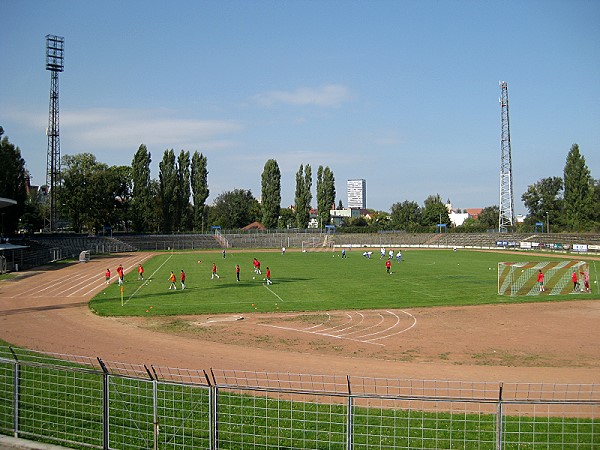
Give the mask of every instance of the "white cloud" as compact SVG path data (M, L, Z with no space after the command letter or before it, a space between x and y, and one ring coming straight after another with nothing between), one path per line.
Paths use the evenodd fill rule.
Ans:
M69 140L79 145L83 148L99 148L108 149L137 148L141 143L165 146L176 149L192 146L196 148L205 146L208 142L217 147L221 147L228 142L230 135L240 132L243 128L241 124L235 121L186 119L174 117L172 111L154 110L91 109L79 111L66 111L61 113L61 127L68 131Z
M224 120L206 120L182 118L177 117L175 112L167 110L97 109L62 110L60 114L60 129L63 142L68 143L73 150L80 151L137 149L140 144L159 146L163 149L170 148L191 150L207 148L225 148L233 145L232 136L243 131L243 126L240 122ZM44 130L47 126L47 116L43 114L19 111L14 111L10 114L12 119L34 130Z
M335 107L340 105L345 102L349 101L352 97L347 87L340 85L332 84L316 88L301 87L293 91L272 91L260 94L254 97L257 103L264 106L271 106L275 104L287 104L303 106L308 105L323 107Z

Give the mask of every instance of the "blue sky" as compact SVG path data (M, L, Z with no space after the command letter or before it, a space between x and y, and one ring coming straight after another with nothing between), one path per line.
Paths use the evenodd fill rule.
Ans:
M331 1L66 1L0 0L3 24L0 30L0 123L11 142L19 147L36 184L45 184L50 73L45 70L45 35L52 34L65 37L65 71L59 75L61 154L91 153L108 165L129 165L140 144L146 144L152 156L152 177L158 179L158 164L166 149L199 151L208 157L210 204L218 194L237 188L249 189L260 197L260 178L266 160L276 158L282 173L282 207L294 203L295 174L300 164L311 164L315 176L318 165L329 166L335 175L337 196L346 205L346 179L367 179L367 207L389 212L394 203L409 200L421 204L432 193L451 200L455 208L485 207L499 204L501 110L499 80L508 82L515 208L517 213L527 212L519 199L528 186L548 176L562 176L568 150L577 142L595 179L600 177L600 1Z

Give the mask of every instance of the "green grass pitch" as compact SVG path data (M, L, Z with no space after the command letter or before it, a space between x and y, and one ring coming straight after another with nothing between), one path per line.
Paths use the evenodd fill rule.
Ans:
M230 250L224 259L220 252L163 253L144 264L146 279L138 282L135 269L126 275L122 306L120 288L113 283L90 302L91 309L100 315L131 316L271 312L398 308L466 305L545 301L572 300L573 296L557 296L509 297L497 295L497 263L501 261L552 260L552 256L535 256L524 253L505 254L501 253L461 250L404 250L402 262L392 261L392 274L387 274L384 260L380 259L378 250L374 251L370 260L362 256L363 250L348 251L345 260L339 252L305 252L254 251ZM169 290L169 275L172 270L178 276L177 290ZM255 256L261 263L262 275L254 275L252 261ZM266 286L264 279L267 266L271 269L273 285ZM179 276L182 269L187 273L186 289L182 291ZM220 279L211 280L212 262L217 264ZM241 269L240 282L236 282L235 267L238 263ZM591 298L593 294L577 294L576 298Z
M138 281L135 271L126 275L122 307L119 287L113 283L91 301L91 307L101 315L139 315L194 314L396 308L568 300L594 298L594 293L565 296L503 297L497 295L497 262L503 261L553 260L522 253L506 254L459 250L406 250L403 263L392 262L392 274L388 275L377 251L369 261L361 255L363 251L351 251L345 260L336 252L311 253L231 251L224 260L220 253L162 253L145 263L146 281ZM29 357L19 350L19 402L20 432L52 441L80 442L99 448L102 444L103 406L101 400L103 381L101 373L73 371L41 364L37 355L34 364L23 364ZM223 445L304 448L320 443L331 448L344 448L347 434L347 411L343 405L250 396L224 390L218 395L219 436ZM389 408L354 406L352 426L353 444L356 448L381 447L382 443L391 448L495 448L498 431L496 415L420 411L390 404ZM159 437L160 447L206 448L209 444L209 391L186 385L159 383L160 394L156 403L161 430ZM538 417L503 416L502 441L506 448L528 447L594 448L598 446L597 420L593 418L546 417L543 413ZM110 423L111 445L123 448L149 448L153 438L151 426L153 418L151 388L149 381L116 376L111 379ZM13 395L14 369L6 363L0 371L0 386L6 387L0 401L0 433L13 434ZM251 259L256 256L262 263L263 270L270 266L274 284L267 289L261 277L253 274ZM168 291L170 270L179 275L181 268L187 272L187 290ZM210 280L212 261L217 263L221 279ZM10 360L7 344L0 341L0 355ZM241 283L236 283L235 264L241 265ZM323 432L323 421L329 425Z

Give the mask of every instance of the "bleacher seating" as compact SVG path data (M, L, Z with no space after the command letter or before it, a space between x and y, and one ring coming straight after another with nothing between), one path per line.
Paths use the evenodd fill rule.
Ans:
M213 234L181 234L159 235L127 234L118 234L119 241L129 245L133 248L139 250L152 251L175 250L186 250L209 249L221 248L221 246Z
M223 234L229 244L230 247L237 248L302 248L302 242L314 238L323 240L325 236L320 233L281 233L273 232L261 233L254 232L250 233Z
M15 270L18 266L18 270L25 270L46 264L54 260L57 254L56 250L44 244L35 242L28 239L11 239L12 244L26 246L26 248L12 251L9 257L7 254L7 260L10 264L9 270Z
M78 257L81 251L88 250L92 254L118 253L121 252L135 251L135 248L130 245L112 237L98 236L86 236L74 234L70 235L34 235L29 241L42 244L50 248L57 248L62 250L63 254L62 258L74 257Z
M518 248L521 242L531 242L537 244L535 248L541 249L556 248L554 244L560 244L559 248L569 249L575 244L600 245L600 235L539 234L525 233L411 233L404 232L365 233L339 233L335 234L335 248L343 247L354 248L366 247L373 248L381 247L392 248L405 247L428 248L455 248L494 249L502 247ZM302 248L302 242L320 240L324 242L326 234L316 230L309 233L281 233L273 232L231 233L223 234L232 247L249 248ZM498 242L507 243L499 246Z
M279 249L283 247L301 249L306 242L324 242L328 235L320 230L310 230L268 231L260 232L254 231L246 233L236 232L221 233L221 238L212 234L186 234L154 235L120 234L112 237L98 236L86 236L73 234L35 235L25 239L11 239L12 243L28 246L28 248L15 250L10 259L11 264L18 264L21 270L43 265L53 261L68 258L77 258L82 251L87 250L93 255L136 251L197 250L217 249L225 247ZM364 233L337 233L335 235L335 248L385 247L389 249L400 248L456 248L497 249L501 247L519 248L522 241L531 243L534 250L572 251L574 244L585 244L595 246L589 251L599 253L600 245L600 234L570 234L556 233L552 234L520 233L412 233L403 232Z

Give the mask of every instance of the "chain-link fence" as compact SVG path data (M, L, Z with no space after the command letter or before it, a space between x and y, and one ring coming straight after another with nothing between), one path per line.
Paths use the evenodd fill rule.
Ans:
M194 370L119 363L68 355L44 355L12 350L0 352L0 433L55 443L75 448L144 449L402 449L426 448L447 449L600 449L600 384L531 384L392 379L323 375L271 373L227 370Z

